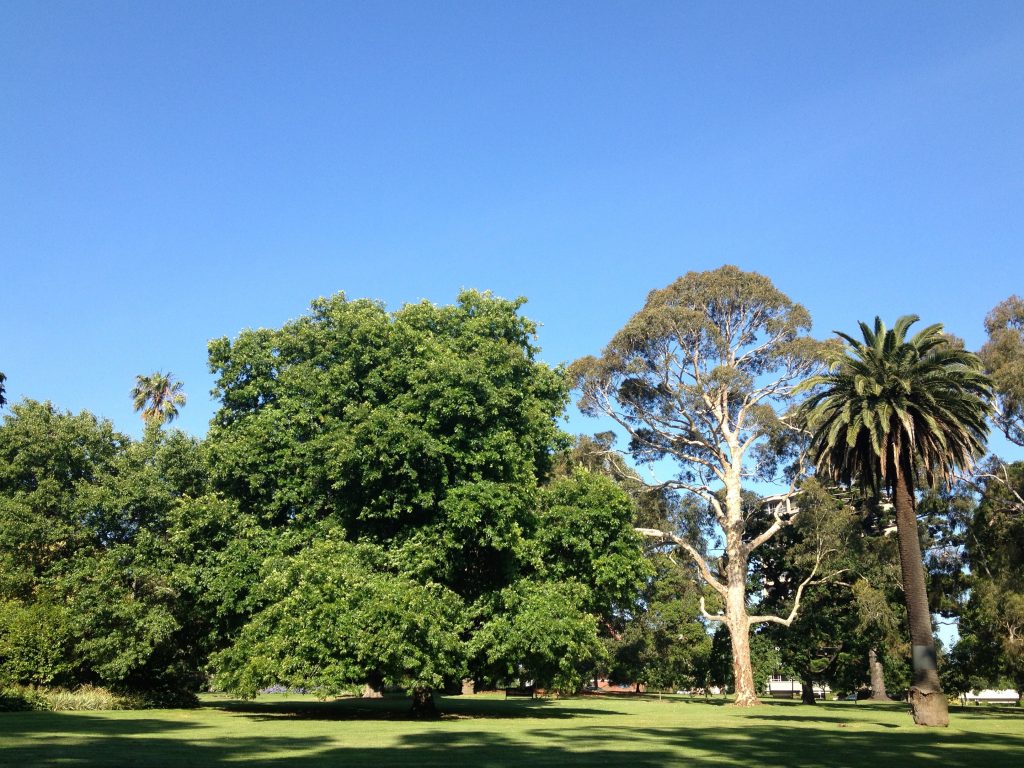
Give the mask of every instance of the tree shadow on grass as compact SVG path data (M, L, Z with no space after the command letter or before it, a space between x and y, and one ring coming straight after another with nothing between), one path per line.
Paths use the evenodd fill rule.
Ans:
M151 766L158 768L241 765L259 768L323 768L370 765L376 768L450 768L463 765L490 768L517 766L659 768L663 766L786 766L790 768L840 768L859 766L912 768L1013 767L1024 765L1024 732L1019 736L908 727L894 731L765 725L738 721L731 727L710 728L605 726L593 721L572 727L535 727L506 732L483 728L465 729L457 723L436 722L392 737L395 741L380 747L369 746L366 730L309 734L224 737L208 725L185 720L163 721L157 718L117 719L78 713L74 717L56 715L40 718L42 738L19 743L8 740L0 754L0 766ZM4 721L0 719L0 734L11 734ZM23 731L33 718L23 718Z
M995 718L1003 718L1024 720L1024 707L1006 706L1002 707L986 706L960 706L950 707L950 712L958 717L964 716L972 718L986 719Z
M845 727L850 724L864 722L862 719L829 715L768 714L762 715L752 715L746 718L750 721L763 721L776 722L783 726L786 722L797 723L819 723L834 724L839 727ZM902 726L893 723L871 722L872 727L880 727L890 729L897 729Z
M418 721L411 711L411 698L390 696L380 699L344 698L328 701L279 701L233 700L202 702L201 707L219 709L261 719L346 720L373 720ZM562 719L623 714L614 710L566 706L565 700L531 699L504 700L492 698L454 697L438 697L438 719Z

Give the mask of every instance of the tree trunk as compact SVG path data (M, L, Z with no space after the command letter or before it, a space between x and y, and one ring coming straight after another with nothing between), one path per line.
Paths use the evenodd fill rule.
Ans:
M879 659L875 648L869 649L868 660L870 680L870 684L872 693L870 699L877 701L889 701L885 685L884 672L884 668L882 663Z
M429 718L438 716L432 689L428 688L417 688L412 690L412 712L414 716L424 718Z
M729 583L726 611L727 625L730 636L733 665L735 697L734 705L744 707L760 705L754 678L750 655L750 628L745 601L745 581L737 584ZM730 565L730 582L732 582L732 569Z
M816 699L813 687L813 681L809 678L803 677L801 683L801 703L805 704L814 705L816 704Z
M913 665L913 680L909 696L915 723L928 726L948 726L948 704L937 675L936 654L924 574L913 491L913 474L909 453L904 449L899 468L892 478L903 586L910 628Z
M726 532L726 549L728 560L726 565L727 589L725 617L730 636L733 660L735 698L733 703L737 706L746 707L759 705L750 656L750 625L746 602L747 556L743 542L745 528L738 469L726 482L726 505L729 528Z
M383 675L375 671L368 674L367 678L362 690L362 698L367 699L383 698Z

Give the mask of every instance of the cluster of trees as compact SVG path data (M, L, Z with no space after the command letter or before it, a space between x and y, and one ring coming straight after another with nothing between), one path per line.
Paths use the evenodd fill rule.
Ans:
M728 684L740 705L756 704L759 685L775 670L840 688L910 688L918 722L944 723L946 701L935 670L940 667L953 690L1009 678L1024 688L1023 468L992 463L965 477L984 448L993 389L996 425L1021 444L1024 303L1011 298L991 313L981 361L933 325L907 338L916 317L862 328L862 339L815 340L808 313L761 276L727 267L684 276L649 299L598 357L583 358L564 371L537 362L534 324L519 313L522 303L466 291L452 307L418 303L390 313L379 303L336 296L314 302L310 314L275 330L254 330L209 344L219 408L203 441L163 427L186 401L171 374L140 376L131 395L147 426L141 441L132 441L104 421L28 400L12 405L0 429L0 684L67 685L94 683L175 701L208 684L247 695L280 684L323 692L391 687L409 691L419 712L432 708L432 692L471 681L490 686L521 682L573 691L595 674L669 689ZM610 417L629 438L627 464L609 432L573 441L557 427L573 388L585 413ZM946 658L935 650L931 612L960 617L962 640ZM634 466L675 467L669 480L646 483ZM787 490L764 497L765 482Z

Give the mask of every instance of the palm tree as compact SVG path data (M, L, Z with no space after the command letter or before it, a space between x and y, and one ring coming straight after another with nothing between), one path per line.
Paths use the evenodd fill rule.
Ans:
M901 316L890 331L877 317L873 329L860 322L863 342L837 332L847 345L834 353L827 373L807 379L801 388L813 391L801 410L811 435L811 452L819 472L830 478L877 492L888 487L895 508L902 575L913 653L914 679L910 694L915 722L925 725L948 725L948 707L939 682L913 491L919 482L951 481L957 467L967 469L983 451L988 430L986 419L991 412L991 386L978 357L950 342L939 324L928 326L907 341L906 333L918 316Z
M134 409L139 412L146 425L158 427L167 422L173 421L178 416L178 407L186 404L186 395L182 391L182 382L175 380L172 372L165 374L158 371L148 376L137 375L136 384L131 393Z

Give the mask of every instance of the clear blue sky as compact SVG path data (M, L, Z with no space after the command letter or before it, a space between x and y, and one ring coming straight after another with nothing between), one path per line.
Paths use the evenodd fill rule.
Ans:
M463 286L529 297L526 314L542 323L543 358L554 363L597 352L654 289L683 273L731 263L763 273L812 312L819 335L855 328L856 320L915 312L980 346L984 314L998 301L1024 288L1024 2L825 3L369 2L9 2L0 27L0 358L11 398L49 399L64 409L91 409L134 435L141 431L128 396L136 374L169 369L184 381L190 400L178 424L200 435L213 412L205 342L249 327L276 326L303 313L312 298L341 291L398 305L423 298L447 304Z

